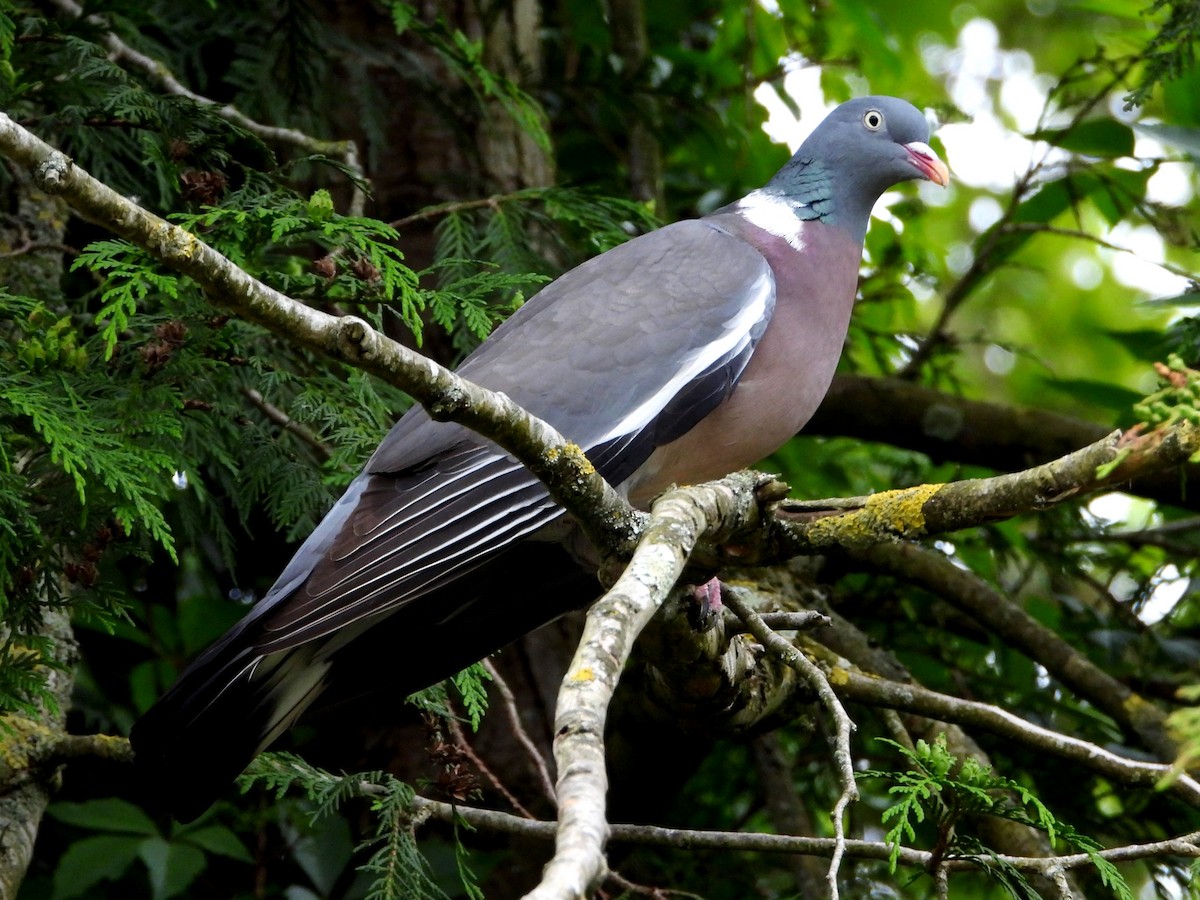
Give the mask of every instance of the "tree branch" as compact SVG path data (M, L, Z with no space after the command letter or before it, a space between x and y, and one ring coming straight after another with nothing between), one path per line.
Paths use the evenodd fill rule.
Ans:
M327 462L332 456L332 450L316 436L309 428L266 400L257 389L249 388L243 390L243 395L270 421L282 429L292 434L309 447L321 462Z
M869 497L808 501L787 501L777 507L784 522L777 536L783 555L810 553L834 547L861 548L898 539L912 539L954 531L1040 509L1150 473L1178 468L1200 449L1200 428L1182 421L1144 434L1114 432L1098 441L1051 462L1016 473L880 492Z
M1174 760L1178 750L1165 725L1165 715L1160 709L1092 662L1051 629L1039 622L973 572L963 570L942 554L913 544L889 544L847 551L852 559L925 588L971 616L988 630L1018 649L1030 659L1044 666L1053 677L1109 715L1125 729L1138 736L1144 745L1165 761Z
M609 833L605 809L607 782L603 736L608 707L636 636L662 605L683 571L692 550L700 540L721 541L761 524L758 490L777 483L771 477L753 473L737 473L714 483L669 491L654 502L649 521L628 565L609 591L588 610L582 639L560 687L555 722L555 756L559 773L557 785L559 816L555 855L545 868L541 884L526 896L532 900L585 897L602 881L605 871L604 847Z
M835 839L746 832L722 832L615 823L611 828L611 839L616 842L687 849L714 849L753 852L810 854L829 857L837 850ZM417 796L413 805L441 821L452 822L458 817L476 827L543 840L553 839L555 832L555 822L526 819L501 812L454 805ZM1200 858L1200 835L1199 831L1156 842L1126 845L1098 851L1098 855L1113 862L1123 862L1165 856ZM997 861L1021 870L1052 874L1057 871L1088 867L1093 861L1086 852L1061 856L1027 857L1000 854L993 858ZM883 861L889 858L891 847L886 843L858 840L846 840L845 853L848 858ZM926 869L934 862L934 853L901 847L898 861L907 866ZM976 870L984 863L980 860L950 858L943 862L949 872Z
M927 454L936 461L950 460L1008 472L1049 461L1104 438L1111 430L1101 425L1051 412L962 398L896 378L852 376L837 376L817 413L803 429L806 436L842 436L899 446ZM1122 486L1122 490L1172 505L1195 508L1200 501L1193 492L1185 493L1183 486L1200 478L1200 463L1183 463L1184 479L1174 470L1141 473Z
M288 339L370 373L408 392L438 420L453 420L494 441L528 467L546 485L553 499L571 513L587 536L603 554L627 548L643 518L596 471L579 447L503 395L482 389L376 331L360 319L350 316L334 317L304 305L259 282L195 236L130 202L6 116L0 113L0 152L32 171L40 188L59 195L83 217L142 247L172 269L193 279L218 303Z
M63 735L62 728L74 685L74 670L79 652L66 611L61 608L46 608L39 632L49 643L47 654L55 667L45 669L47 700L38 703L39 714L36 719L13 715L5 716L0 725L0 834L0 900L15 898L33 854L34 844L44 811L51 798L53 779L42 774L46 769L53 771L59 763L84 749L78 741ZM101 740L96 744L109 753L125 742L116 738L111 745Z
M840 864L845 852L844 814L850 803L858 799L850 740L855 727L821 669L792 644L768 627L738 587L722 585L722 599L745 624L749 631L770 651L778 655L799 672L802 678L813 688L835 725L834 754L835 767L841 787L841 793L831 813L836 845L826 878L832 900L839 900L838 876Z
M1172 767L1166 764L1145 762L1120 756L1096 745L1034 724L1000 708L989 704L952 697L915 684L901 683L863 673L856 669L840 664L826 651L826 664L831 666L830 679L835 691L847 700L907 712L942 721L977 727L1019 742L1028 747L1070 760L1115 782L1136 787L1155 789L1172 774ZM1200 808L1200 783L1190 776L1184 775L1167 783L1167 789L1193 806Z

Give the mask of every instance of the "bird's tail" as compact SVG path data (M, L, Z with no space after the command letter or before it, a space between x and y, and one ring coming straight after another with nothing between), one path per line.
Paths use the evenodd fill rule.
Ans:
M595 579L558 545L526 540L496 555L485 564L378 618L365 617L331 633L283 650L263 653L264 626L260 619L271 608L262 601L248 617L198 658L135 726L131 736L141 780L153 792L151 800L184 822L203 812L253 759L311 707L313 713L384 692L400 698L451 675L484 656L589 600L595 589Z
M319 644L310 644L266 656L256 653L239 629L229 634L200 657L135 725L130 736L140 780L148 789L149 805L162 807L179 821L189 821L200 815L248 765L254 756L287 730L324 689L329 662L321 657Z

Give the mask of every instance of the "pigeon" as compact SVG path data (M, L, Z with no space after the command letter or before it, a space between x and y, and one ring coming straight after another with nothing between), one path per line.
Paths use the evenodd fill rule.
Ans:
M871 95L836 106L766 185L702 218L673 223L617 246L560 276L523 305L460 365L458 374L491 390L503 392L581 447L597 470L639 508L673 484L700 483L754 464L788 441L814 413L831 382L847 335L870 212L884 191L910 178L948 184L949 170L930 147L925 115L902 99ZM402 415L343 495L244 619L198 657L134 726L131 737L139 770L174 817L186 821L204 812L252 759L310 711L382 690L398 699L439 681L593 598L598 585L577 531L540 482L503 449L458 424L435 421L419 406Z

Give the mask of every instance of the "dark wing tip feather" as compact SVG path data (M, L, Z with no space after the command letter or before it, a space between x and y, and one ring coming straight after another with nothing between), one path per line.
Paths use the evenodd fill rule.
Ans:
M144 785L148 805L185 822L195 818L208 808L251 761L259 746L261 733L265 728L263 698L251 690L227 690L252 661L247 650L229 647L232 652L203 666L193 666L160 700L137 721L130 735L140 784Z

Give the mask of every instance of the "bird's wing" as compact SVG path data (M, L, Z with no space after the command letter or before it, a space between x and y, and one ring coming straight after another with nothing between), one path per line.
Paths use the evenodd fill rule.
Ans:
M459 374L493 390L499 390L582 446L605 478L620 484L656 447L684 433L729 395L770 318L775 300L775 280L766 259L745 241L701 219L676 224L642 236L576 268L541 291L462 364ZM393 611L483 562L498 549L549 524L562 514L536 479L509 455L460 426L433 422L417 408L396 424L345 496L299 551L255 613L265 629L259 652L283 650Z

